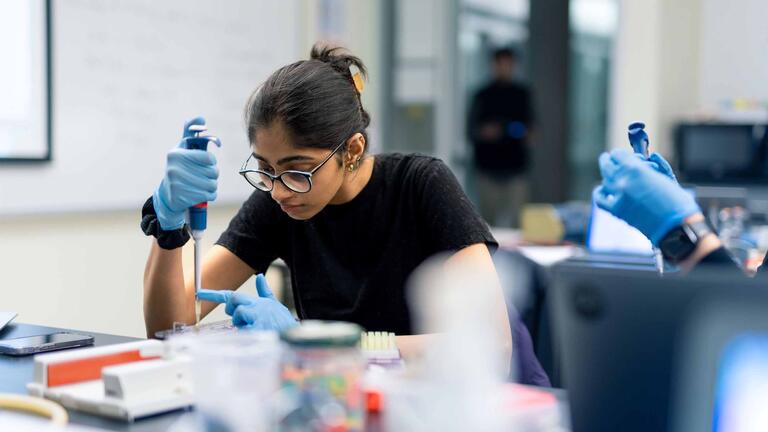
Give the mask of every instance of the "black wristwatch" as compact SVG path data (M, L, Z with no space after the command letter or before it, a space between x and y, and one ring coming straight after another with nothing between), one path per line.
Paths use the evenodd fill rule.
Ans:
M690 256L696 248L701 238L713 232L713 231L704 219L690 224L686 223L675 228L665 235L659 243L659 247L665 260L672 264L678 264Z

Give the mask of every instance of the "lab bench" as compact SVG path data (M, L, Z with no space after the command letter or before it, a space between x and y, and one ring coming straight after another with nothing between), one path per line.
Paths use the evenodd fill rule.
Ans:
M166 431L179 421L188 410L179 410L140 419L131 423L95 416L72 410L68 410L70 424L87 426L115 431L146 432L153 431ZM15 357L0 355L0 393L27 394L26 384L33 380L34 356ZM77 332L92 335L94 339L94 346L103 346L141 340L136 338L83 331L20 323L10 324L0 331L0 340L66 331ZM568 407L566 393L562 390L553 389L547 391L552 393L557 399L562 424L558 432L564 432L568 430ZM366 431L373 432L384 431L379 416L369 416L366 423Z
M165 431L180 418L184 411L176 411L142 419L133 423L128 423L90 415L72 410L68 410L71 424L90 426L107 430L136 432ZM26 384L33 380L34 356L13 357L0 355L0 393L27 394ZM83 331L66 329L19 323L10 324L0 331L0 340L66 331L88 334L94 336L94 346L103 346L140 340L136 338Z

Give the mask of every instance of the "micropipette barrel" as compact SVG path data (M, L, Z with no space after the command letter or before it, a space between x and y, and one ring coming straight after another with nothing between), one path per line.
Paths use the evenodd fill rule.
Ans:
M645 130L645 124L642 122L633 122L628 127L628 136L630 144L634 152L643 155L646 159L650 156L649 145L649 138ZM663 256L659 248L654 248L655 263L657 270L662 275L664 270Z
M200 242L204 232L207 227L207 202L201 202L188 209L189 215L189 227L194 243L194 276L195 298L195 325L199 323L201 316L201 303L197 296L201 288L201 272L202 268L201 247ZM210 141L220 145L218 138L210 136L200 136L201 133L207 130L206 125L194 125L189 128L196 135L186 140L187 148L196 150L207 151L207 147Z
M647 134L644 129L645 128L645 124L641 122L634 122L628 126L628 137L634 152L642 155L647 158L649 157L649 139Z

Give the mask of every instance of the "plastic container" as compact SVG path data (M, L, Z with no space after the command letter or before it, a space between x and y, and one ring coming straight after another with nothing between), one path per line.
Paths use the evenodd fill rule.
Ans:
M361 384L366 362L358 346L362 331L361 327L351 323L323 321L305 321L300 325L281 334L284 346L281 368L282 393L293 401L292 409L285 412L280 422L279 430L286 432L300 431L347 432L362 431L364 427L365 415L364 397Z
M203 431L249 432L271 431L274 420L273 415L275 394L280 388L280 369L281 347L278 336L275 332L240 331L228 334L211 334L192 337L185 336L188 346L188 352L192 359L192 379L195 395L197 411L201 420Z

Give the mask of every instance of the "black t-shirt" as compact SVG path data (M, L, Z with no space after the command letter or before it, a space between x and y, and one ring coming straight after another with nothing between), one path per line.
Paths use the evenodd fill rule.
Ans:
M373 173L368 183L352 201L339 205L329 205L311 219L304 221L293 220L285 214L267 192L255 191L243 205L217 243L231 251L257 272L264 272L274 259L282 258L290 269L295 303L300 318L340 320L358 323L368 331L390 331L399 334L412 334L412 325L406 302L405 284L412 271L431 256L444 251L455 251L472 244L485 243L493 252L497 245L486 224L477 213L448 167L438 159L421 155L386 154L375 156Z
M411 321L406 302L405 285L410 273L429 257L444 251L455 251L475 243L485 243L494 251L497 245L487 226L474 209L448 167L440 159L419 155L386 154L375 156L373 172L368 183L352 201L338 205L329 205L308 221L297 221L287 216L267 193L254 191L216 243L230 250L258 273L264 272L273 260L281 257L290 268L293 293L299 318L306 318L350 321L360 324L368 331L390 331L399 334L412 334Z
M527 143L529 130L532 126L534 120L531 97L528 88L519 83L495 81L480 89L474 97L470 109L467 128L473 146L475 162L477 168L492 175L503 176L512 175L525 171L528 166L529 157ZM503 128L503 134L498 140L488 140L481 137L479 132L483 125L488 123L497 123Z

